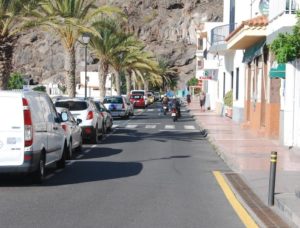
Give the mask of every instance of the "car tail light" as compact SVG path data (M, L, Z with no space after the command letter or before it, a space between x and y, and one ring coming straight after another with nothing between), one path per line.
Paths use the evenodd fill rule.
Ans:
M67 131L67 127L66 124L63 124L61 125L65 132Z
M85 128L85 133L87 134L91 134L92 133L92 129L90 128Z
M24 122L24 143L25 147L28 147L32 145L33 143L33 128L32 123L31 112L29 106L28 100L25 98L22 99L23 104L23 108Z
M87 116L86 120L90 120L93 119L93 112L91 111L89 111L87 115Z

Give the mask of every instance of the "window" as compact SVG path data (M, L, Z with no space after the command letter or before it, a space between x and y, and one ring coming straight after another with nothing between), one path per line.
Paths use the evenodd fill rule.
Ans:
M225 88L226 82L226 74L227 73L223 72L223 99L225 96L225 90L226 86Z
M230 0L230 9L229 16L230 14L229 22L230 26L229 24L229 33L233 31L235 28L235 0Z
M198 50L203 50L203 39L202 38L198 38Z
M234 71L231 71L231 90L233 90L234 80Z
M236 68L236 97L235 95L237 101L239 98L239 68Z

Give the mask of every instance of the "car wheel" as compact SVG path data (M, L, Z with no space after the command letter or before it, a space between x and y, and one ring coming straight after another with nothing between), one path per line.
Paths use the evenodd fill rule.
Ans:
M90 143L93 144L98 144L99 142L99 133L98 124L94 130L93 134L91 136Z
M42 153L40 158L38 167L36 171L32 174L32 179L33 183L40 184L43 182L45 175L45 155L46 154Z
M72 158L73 154L72 145L72 140L70 140L69 147L67 149L68 151L67 156L67 160L73 159Z
M68 149L66 144L65 142L63 153L61 158L58 162L57 160L56 167L59 169L65 168L66 156L66 155L68 151Z
M79 153L82 151L82 146L83 142L82 141L82 137L80 140L80 144L79 145L76 149L76 152Z

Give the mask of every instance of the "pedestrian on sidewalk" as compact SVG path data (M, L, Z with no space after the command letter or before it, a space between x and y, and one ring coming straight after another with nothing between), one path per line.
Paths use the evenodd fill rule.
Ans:
M201 111L205 111L205 103L206 97L205 92L201 92L200 95L200 105Z
M189 94L187 94L186 98L188 106L190 105L191 101L191 95Z

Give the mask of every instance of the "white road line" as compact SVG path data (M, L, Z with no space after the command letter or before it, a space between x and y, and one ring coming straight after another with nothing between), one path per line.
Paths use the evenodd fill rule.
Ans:
M116 128L120 126L119 125L113 125L112 128Z
M165 129L175 129L175 125L165 125Z
M135 123L135 125L157 125L162 123Z
M191 125L184 125L184 129L189 130L194 130L195 128L195 126Z
M97 147L97 145L92 145L92 149L93 148Z
M166 132L170 131L179 132L199 132L199 130L187 130L181 129L183 130L169 129L166 129L162 130L158 130L161 132Z
M155 110L153 109L147 109L148 112L153 112Z
M156 125L146 125L145 128L148 129L155 129L156 127Z
M130 124L125 127L126 128L132 129L137 127L137 125L132 125Z
M76 160L71 160L66 164L68 166L72 165L75 161Z

